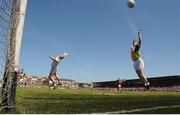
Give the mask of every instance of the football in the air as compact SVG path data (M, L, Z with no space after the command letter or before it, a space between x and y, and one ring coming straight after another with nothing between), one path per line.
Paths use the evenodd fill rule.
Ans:
M128 3L127 4L129 8L134 8L134 7L136 4L134 0L128 0Z

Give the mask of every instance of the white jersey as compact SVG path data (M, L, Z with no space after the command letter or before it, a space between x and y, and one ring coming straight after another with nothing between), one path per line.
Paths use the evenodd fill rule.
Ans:
M58 57L54 58L58 61L53 61L51 65L50 75L58 75L56 74L58 69L58 65L60 61L60 59Z

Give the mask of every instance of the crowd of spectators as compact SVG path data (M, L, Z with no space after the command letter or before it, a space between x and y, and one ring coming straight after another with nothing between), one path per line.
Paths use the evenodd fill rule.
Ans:
M180 92L180 86L174 86L170 87L152 87L151 90L165 92Z
M110 87L102 88L104 87L100 88L101 87L97 88L93 88L90 90L99 90L114 91L144 91L144 88L142 87L134 87L126 88L124 87L120 89L116 88L108 88ZM180 86L173 86L171 87L152 87L151 86L150 91L163 92L180 92Z

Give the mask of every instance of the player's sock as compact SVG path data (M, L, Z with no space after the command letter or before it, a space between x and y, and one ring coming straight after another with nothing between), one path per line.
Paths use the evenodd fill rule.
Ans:
M144 91L148 90L147 89L147 84L145 82L144 87Z
M150 83L148 81L146 84L147 90L151 89L150 88Z
M143 85L147 86L151 84L150 83L148 82Z
M148 82L145 84L150 85L150 83Z
M150 83L148 82L144 84L145 90L146 91L147 89L147 92L150 88Z

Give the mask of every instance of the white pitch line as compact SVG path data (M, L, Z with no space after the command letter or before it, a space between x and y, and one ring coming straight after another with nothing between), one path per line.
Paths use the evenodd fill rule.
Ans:
M180 105L173 105L171 106L160 106L148 108L144 108L129 110L116 111L112 112L105 112L105 114L121 114L130 113L137 112L146 111L155 110L162 109L171 108L175 108L180 107Z

